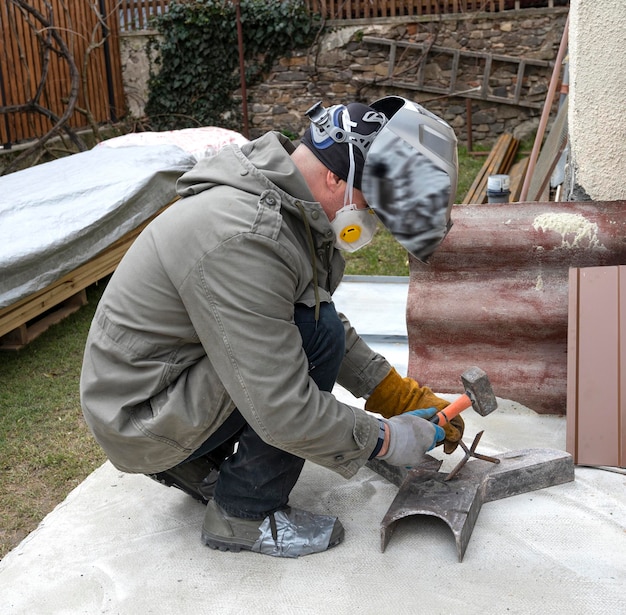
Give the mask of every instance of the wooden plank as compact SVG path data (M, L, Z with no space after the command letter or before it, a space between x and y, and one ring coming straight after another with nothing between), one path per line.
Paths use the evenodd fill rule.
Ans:
M558 111L555 119L542 146L530 179L526 202L535 201L544 202L549 200L550 188L550 179L555 168L567 143L568 137L567 127L568 109L568 97L565 98Z
M519 144L518 140L508 133L504 133L499 137L484 163L467 193L463 199L462 204L483 204L486 200L486 194L488 178L491 175L507 173L511 165L517 151Z
M76 7L72 7L72 15L70 15L70 8L66 6L60 6L54 12L52 22L54 27L72 54L79 74L82 74L82 58L85 46L85 37L89 38L91 33L84 30L84 23L76 12ZM65 110L70 96L72 84L69 66L63 58L53 54L50 65L50 72L45 84L47 95L47 100L55 102L57 107L52 109L59 115ZM82 95L82 89L79 82L79 96L76 104L84 108L86 104ZM69 122L70 126L78 126L75 112L70 118ZM83 30L84 36L74 40L72 33ZM59 51L60 46L54 43L54 47Z
M451 95L480 100L518 106L527 108L540 109L544 106L544 102L536 102L524 100L516 105L512 99L493 95L483 96L481 92L469 91L461 91ZM447 88L434 86L422 85L416 83L397 80L393 79L388 81L387 85L408 90L426 92L451 96ZM364 78L361 82L375 84L377 79L369 79Z
M490 53L485 58L485 62L483 74L483 78L480 92L482 97L486 99L488 95L489 77L490 79L493 57Z
M516 82L513 99L516 104L519 104L520 101L526 65L526 61L522 60L519 64L517 73Z
M388 69L387 78L392 79L395 68L396 50L397 49L396 45L391 45L390 50L388 64Z
M126 114L126 104L122 74L122 68L120 42L120 27L119 14L117 10L111 10L107 4L108 13L104 17L109 38L107 44L103 44L100 51L104 68L108 67L110 75L110 85L107 79L106 90L103 94L104 104L103 115L113 121L117 121ZM95 95L100 92L96 88ZM97 82L96 78L91 80Z
M456 81L459 67L460 59L460 54L458 50L455 50L455 52L453 55L453 59L450 79L449 90L450 93L453 93L456 85Z
M526 156L511 166L509 171L510 183L510 202L518 202L521 192L524 180L528 167L530 158Z
M0 350L19 350L34 340L46 331L52 326L60 322L75 312L88 303L85 288L56 306L42 317L28 323L20 325L18 328L8 333L0 338Z
M27 36L22 17L16 5L13 5L14 9L11 18L11 34L9 39L13 53L13 67L15 81L12 88L13 100L13 104L19 104L30 100L34 91L30 92L26 86L32 79L36 79L36 75L29 76L30 73L36 71L36 66L29 66L20 58L27 57L27 49L31 43L31 39L30 35ZM26 113L15 114L16 119L17 139L20 139L22 134L29 130L29 115Z
M621 321L624 311L620 304L626 292L620 287L626 276L626 266L580 268L569 274L572 285L570 289L568 320L572 330L568 335L567 444L576 464L599 466L626 466L626 457L623 446L624 438L621 427L625 412L622 391L624 377L621 373L620 366L625 354L623 329L625 323Z

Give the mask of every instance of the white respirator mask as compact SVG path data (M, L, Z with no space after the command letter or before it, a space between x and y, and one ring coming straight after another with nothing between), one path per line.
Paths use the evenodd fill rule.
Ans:
M359 209L353 204L348 204L343 207L336 213L335 218L331 221L331 226L336 236L335 244L338 248L347 252L353 252L370 243L376 232L377 228L378 218L371 208Z

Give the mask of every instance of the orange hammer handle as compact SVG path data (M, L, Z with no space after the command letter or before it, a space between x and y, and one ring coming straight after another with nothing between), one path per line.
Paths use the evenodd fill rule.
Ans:
M467 394L463 394L449 405L434 416L431 420L442 427L447 423L449 423L453 418L472 405L471 399L469 398Z

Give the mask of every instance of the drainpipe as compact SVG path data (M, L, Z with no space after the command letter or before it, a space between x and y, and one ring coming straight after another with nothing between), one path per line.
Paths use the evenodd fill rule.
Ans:
M241 21L240 0L235 0L238 44L240 67L240 76L242 99L243 130L243 134L246 138L250 139L249 130L246 81L245 74L244 52L243 41L243 34Z
M109 111L111 121L116 122L118 119L115 109L115 101L111 61L110 55L109 36L110 32L106 24L105 17L107 14L105 4L105 0L99 0L99 5L100 17L102 26L103 48L108 95ZM116 13L114 18L118 18Z

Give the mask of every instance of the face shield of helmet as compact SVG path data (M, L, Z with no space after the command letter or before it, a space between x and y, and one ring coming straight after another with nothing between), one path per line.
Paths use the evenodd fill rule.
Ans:
M367 202L384 225L407 251L422 262L426 262L442 241L452 226L451 209L456 190L457 169L456 146L456 137L449 126L431 114L422 114L411 108L403 111L404 118L394 116L377 136L368 153L363 173L362 190Z

